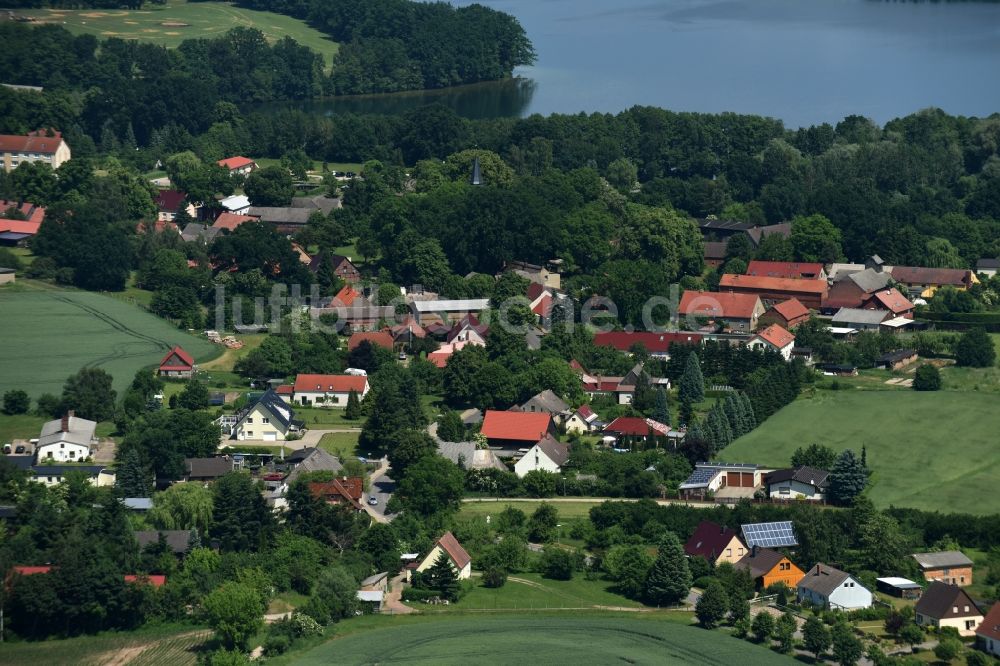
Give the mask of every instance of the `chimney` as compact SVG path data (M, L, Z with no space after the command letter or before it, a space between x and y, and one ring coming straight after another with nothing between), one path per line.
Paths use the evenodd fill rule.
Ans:
M751 557L756 557L758 548L757 544L753 544L752 548Z
M61 424L61 432L69 432L69 420L72 414L72 411L62 417Z

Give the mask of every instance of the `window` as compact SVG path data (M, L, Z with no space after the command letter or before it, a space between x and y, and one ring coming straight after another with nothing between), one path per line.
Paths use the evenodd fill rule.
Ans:
M60 443L60 449L65 449L65 443Z
M269 418L265 417L262 418L262 423L264 424L268 424L270 423Z
M969 611L969 606L967 605L966 604L963 608L963 612L968 613Z
M974 628L975 626L975 621L971 620L967 620L965 623L965 628L966 630L970 630Z
M727 548L726 552L726 556L729 557L733 556L732 555L732 548Z
M957 614L959 611L957 606L954 606L953 609L953 613Z
M963 585L965 582L965 577L963 576L960 577L960 581Z
M249 417L246 419L246 423L248 424L252 424L253 422L253 417Z
M253 431L245 431L245 433L246 437L251 438L252 438L254 434Z

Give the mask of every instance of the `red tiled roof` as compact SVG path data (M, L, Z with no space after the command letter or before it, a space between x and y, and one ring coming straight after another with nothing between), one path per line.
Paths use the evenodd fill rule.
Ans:
M482 434L488 439L509 440L514 440L534 443L540 440L551 428L551 414L540 412L518 412L491 410L486 411L481 429Z
M368 382L368 378L364 376L325 374L298 374L294 386L294 392L325 392L346 393L353 390L359 393L363 393Z
M828 290L828 283L824 280L808 280L762 276L724 274L720 280L719 289L727 289L738 288L772 292L800 293L825 296Z
M719 556L734 537L738 537L735 531L710 521L701 521L691 538L687 541L684 547L685 553L690 556L701 556L713 561Z
M991 639L1000 642L1000 602L996 602L987 613L977 629L976 630L977 635Z
M26 135L0 135L0 152L37 153L52 155L56 152L62 141L61 132L55 132L55 136L51 137L45 136L45 131L39 130Z
M452 352L444 352L440 351L435 351L427 355L427 360L434 364L437 368L445 368L452 355Z
M161 370L191 370L194 364L194 358L179 346L174 346L163 358L159 366ZM167 362L172 360L175 356L181 362L167 365Z
M46 574L52 571L53 567L48 565L44 565L42 566L16 566L12 567L12 573L25 576L40 574Z
M877 292L870 297L869 304L876 302L885 309L897 314L913 310L915 306L895 288L890 289Z
M160 190L154 199L154 201L161 212L168 212L173 213L178 211L187 194L177 190Z
M356 477L344 477L334 479L328 482L316 483L309 483L310 493L317 498L327 500L339 497L359 511L363 508L359 501L363 493L363 479Z
M441 536L437 541L435 545L441 547L448 555L452 560L457 568L461 569L471 562L471 558L467 552L449 530Z
M6 232L31 235L37 234L40 227L40 223L36 222L21 220L0 219L0 233Z
M779 350L794 342L795 336L778 324L773 324L758 333L753 337L759 338L770 344Z
M218 161L218 165L226 168L231 171L237 169L254 164L254 160L241 156L235 156Z
M752 260L749 264L745 275L798 279L821 279L820 276L824 271L823 263L791 262Z
M286 385L281 385L276 388L275 391L278 395L289 395L293 394L294 390L294 386L289 384L284 384Z
M246 215L242 215L224 211L216 219L212 226L215 228L224 229L231 231L235 229L244 223L257 221L260 218Z
M346 307L350 306L361 294L355 290L353 288L350 284L345 284L334 297L335 301L339 302L341 306Z
M700 344L703 338L700 334L684 332L659 332L637 331L632 332L620 331L614 331L594 334L594 345L599 346L610 346L620 351L627 352L636 344L642 344L649 353L664 353L668 351L670 345L675 343L684 344Z
M771 308L780 315L787 321L792 321L803 316L807 316L810 314L809 309L804 306L798 299L794 298L777 303Z
M532 308L532 312L537 315L544 317L548 316L552 306L553 300L551 295L545 294L534 308Z
M654 430L646 420L640 417L618 417L605 427L604 431L616 433L620 435L645 437L654 434Z
M546 287L540 283L532 282L527 289L526 296L530 302L534 302L540 296L547 291Z
M934 268L920 267L896 266L891 271L892 278L898 282L909 284L932 285L950 285L958 287L965 286L971 283L972 274L970 270L964 269Z
M0 219L5 219L6 211L13 208L25 216L27 220L19 221L33 223L39 226L44 220L46 209L29 202L20 202L12 200L4 200L0 199Z
M348 347L349 351L353 350L363 342L367 341L372 344L391 350L393 347L393 339L390 333L386 331L379 331L377 332L358 332L351 335L348 342Z
M178 232L177 226L174 222L163 220L156 220L152 221L141 221L136 224L136 233L143 233L151 231L159 232L163 232L169 229L175 232Z
M166 583L166 576L153 574L142 575L127 574L123 576L126 583L142 583L144 582L155 587L163 587Z
M592 409L591 409L589 405L582 405L576 410L580 417L586 420L588 420L596 416Z
M757 295L725 292L685 291L680 301L679 310L681 316L693 315L697 316L751 319L759 301Z

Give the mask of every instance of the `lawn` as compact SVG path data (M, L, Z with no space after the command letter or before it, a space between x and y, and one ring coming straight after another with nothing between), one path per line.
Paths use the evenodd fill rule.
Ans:
M511 574L503 588L485 588L476 579L476 586L456 604L445 607L420 604L410 604L426 612L440 611L459 612L474 609L574 609L598 607L613 608L641 608L642 604L626 598L612 591L610 582L603 580L588 580L581 574L568 581L563 581L547 579L536 573Z
M173 48L186 39L218 37L234 27L253 27L263 32L268 41L273 43L287 36L323 55L325 65L329 68L338 45L321 32L296 19L276 13L242 9L224 3L190 2L171 0L162 6L148 5L143 10L78 10L44 9L17 12L17 14L35 17L39 22L60 24L71 32L93 34L100 38L116 37L146 41Z
M487 515L497 516L508 506L516 508L529 515L535 511L545 500L536 500L513 501L509 499L496 500L485 500L470 502L463 502L461 510L461 517L469 517ZM560 520L588 519L590 509L608 500L604 498L595 498L591 500L577 500L550 502L557 509Z
M361 428L365 419L348 420L344 417L345 409L318 407L306 407L294 404L296 418L305 421L307 427L315 429L328 429Z
M1000 429L1000 415L995 394L949 391L936 392L843 390L810 392L774 415L759 428L730 445L719 455L726 460L753 462L765 466L787 466L795 448L817 442L838 449L867 447L868 465L874 471L870 497L879 508L891 505L921 509L986 514L1000 512L1000 499L994 491L1000 484L1000 460L996 454L996 434Z
M201 362L219 353L219 347L174 327L167 322L124 301L95 293L54 289L26 281L20 291L0 291L0 339L4 340L0 355L0 394L10 389L23 389L36 398L43 393L60 394L66 378L83 367L102 367L114 377L114 386L120 396L140 368L156 365L172 345L180 345Z
M209 631L195 629L188 625L160 625L142 628L131 632L109 632L104 634L67 639L35 642L4 643L1 661L7 666L45 664L90 664L127 663L137 665L161 664L194 665L197 660L197 651L209 637Z
M319 447L342 460L357 456L357 445L360 433L326 433L320 438Z
M12 415L0 414L0 444L9 443L15 439L30 439L38 436L42 426L47 419L45 417L35 416L31 414L17 415Z
M391 664L395 663L444 665L536 663L553 664L618 663L625 657L631 664L706 664L735 663L760 665L794 663L791 659L750 643L675 622L618 615L611 617L587 614L549 616L535 614L523 617L461 617L442 615L428 621L396 622L389 626L331 641L295 657L296 664Z

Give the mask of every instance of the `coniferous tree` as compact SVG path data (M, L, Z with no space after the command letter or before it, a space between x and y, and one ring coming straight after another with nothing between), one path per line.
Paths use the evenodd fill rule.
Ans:
M344 416L349 420L358 420L361 416L361 407L358 392L352 389L348 395Z
M459 583L456 572L449 557L442 552L427 573L427 577L430 584L431 588L439 592L442 598L452 601L457 599L459 588Z
M728 609L728 595L719 580L712 580L708 585L696 605L695 614L702 626L708 629L712 629L725 619Z
M670 415L668 397L666 390L661 387L656 390L654 401L654 405L651 418L664 424L670 424Z
M676 604L686 598L692 583L690 569L682 547L676 535L668 531L661 538L658 547L658 555L646 579L645 592L647 600L651 603L659 605L671 605Z
M683 375L681 377L679 387L679 398L683 404L685 402L692 405L703 400L705 392L704 379L699 358L695 352L688 355Z
M733 394L728 394L723 402L723 408L732 432L733 439L737 439L747 432L740 404Z
M243 472L232 472L222 477L213 484L213 522L210 534L214 539L218 539L223 550L238 551L257 551L267 543L275 526L273 513L266 504L260 490L248 474Z
M117 494L122 497L150 497L150 480L152 476L151 472L143 466L136 448L130 448L125 454L120 465L116 471L116 484Z
M751 401L745 392L741 391L738 394L739 398L743 405L744 412L748 427L748 432L756 428L758 424Z
M846 449L838 457L829 475L829 497L833 503L843 506L849 506L857 496L863 492L867 484L868 477L865 469L860 460L851 449Z
M443 412L438 420L438 427L437 434L438 438L446 442L457 442L464 441L466 437L465 428L460 416L456 411L448 409Z

